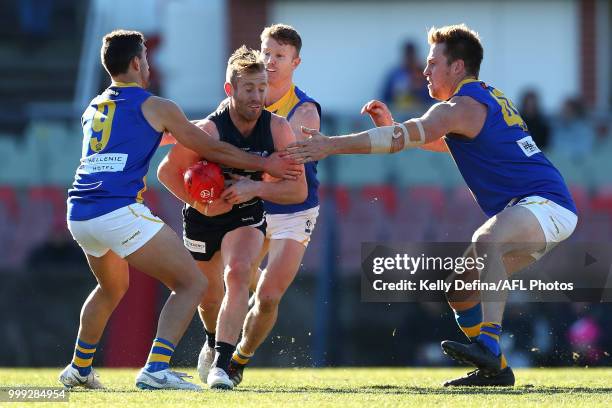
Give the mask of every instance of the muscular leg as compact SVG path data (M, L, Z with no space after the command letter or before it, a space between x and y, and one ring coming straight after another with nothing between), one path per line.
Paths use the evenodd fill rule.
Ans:
M479 273L480 280L485 283L497 283L536 260L530 254L543 250L546 245L545 235L536 217L526 208L516 206L508 208L489 220L475 232L472 245L468 252L480 257L486 257L485 266ZM499 338L501 334L501 324L508 291L502 288L498 293L486 292L478 297L476 293L449 294L449 303L455 311L458 323L466 335L479 344L465 345L451 341L444 341L441 346L447 354L460 361L467 361L481 369L485 375L513 377L502 381L507 385L514 384L513 375L505 369L506 363L499 344ZM474 278L473 270L467 277L459 275L455 278L469 280ZM468 378L451 381L451 385L460 385Z
M261 264L267 255L269 250L270 240L266 238L263 244L262 249L253 269L250 281L249 288L250 292L255 293L258 283L263 272L261 268Z
M546 238L538 220L529 209L519 206L514 206L506 209L490 219L474 233L474 246L477 256L483 256L486 252L487 258L484 269L480 272L481 280L488 282L495 282L505 278L511 273L532 263L536 260L530 254L544 249L546 245ZM493 295L494 299L483 301L483 321L488 322L501 322L507 297L507 289Z
M201 320L206 330L212 333L216 330L217 320L222 300L223 300L225 290L223 280L223 265L220 251L217 251L210 261L197 261L198 268L207 279L208 283L207 289L198 307L198 312Z
M224 268L224 274L226 290L220 310L217 324L216 337L218 342L236 345L243 321L247 312L249 281L254 267L262 246L264 237L262 232L252 227L241 227L226 234L222 242L221 251Z
M161 311L156 337L160 337L175 344L179 341L190 322L197 306L200 302L205 292L207 286L206 279L198 269L194 261L177 236L168 226L164 225L162 229L148 242L141 248L132 254L126 257L128 263L144 273L159 280L167 286L172 292Z
M90 293L83 306L81 311L78 338L90 344L97 344L102 336L105 327L112 313L123 297L129 286L129 274L128 263L112 251L109 251L101 257L96 257L86 254L87 259L91 269L98 283L95 289Z
M276 322L279 302L289 286L294 279L301 263L306 248L303 244L291 239L271 240L269 252L269 262L260 280L255 293L255 306L248 312L244 325L243 338L240 344L240 351L249 355L253 354L265 339Z

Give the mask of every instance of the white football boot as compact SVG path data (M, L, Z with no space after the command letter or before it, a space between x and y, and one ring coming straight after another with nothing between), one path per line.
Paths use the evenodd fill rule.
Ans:
M207 378L207 383L211 389L230 390L234 389L234 385L232 381L224 370L218 367L214 367L210 369Z
M215 355L215 350L209 346L206 340L199 354L197 366L197 371L200 379L203 383L207 383L207 377L214 359Z
M194 378L187 374L166 369L155 372L150 372L143 368L142 368L136 378L136 387L145 390L173 389L176 390L188 390L197 391L201 390L201 387L185 380L182 378Z
M104 389L104 387L99 380L97 373L92 369L87 376L81 376L78 370L71 365L73 364L69 364L59 375L59 381L67 388L79 387L83 387L89 389Z

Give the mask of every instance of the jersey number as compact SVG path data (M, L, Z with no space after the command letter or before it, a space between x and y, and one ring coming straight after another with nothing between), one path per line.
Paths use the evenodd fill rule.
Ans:
M100 152L106 147L110 138L112 123L116 106L114 101L108 100L98 104L97 109L94 113L92 123L92 133L101 133L100 139L97 135L92 135L90 141L90 147L93 152Z
M494 88L490 92L501 108L504 119L508 126L518 125L525 131L527 131L527 126L512 102L500 91Z

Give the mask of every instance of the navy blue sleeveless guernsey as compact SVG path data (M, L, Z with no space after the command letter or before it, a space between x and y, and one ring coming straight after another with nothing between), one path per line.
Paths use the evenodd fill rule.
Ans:
M498 90L478 80L466 79L459 84L453 96L468 96L487 107L487 114L485 122L479 134L473 140L453 133L445 136L446 143L464 179L482 210L490 217L500 212L514 199L519 200L527 196L536 195L549 199L574 213L578 212L563 178L559 172L537 147L529 133L525 123L511 101Z
M93 99L82 116L83 142L81 162L77 170L72 188L68 192L68 218L75 221L88 220L105 214L130 204L143 202L142 194L146 189L145 177L148 171L150 161L160 142L163 133L152 128L142 113L141 105L151 94L134 83L114 83L100 95Z
M319 180L317 180L317 162L309 162L304 165L308 192L307 198L304 202L297 204L279 204L267 201L264 201L264 207L267 214L288 214L306 210L315 207L319 204L318 193ZM289 91L275 103L267 107L266 110L284 117L289 121L299 106L307 102L314 103L321 118L321 109L320 104L303 92L297 86L292 85Z

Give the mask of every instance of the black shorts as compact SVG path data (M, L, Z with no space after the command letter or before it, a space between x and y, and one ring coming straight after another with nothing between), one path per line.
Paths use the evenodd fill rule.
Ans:
M266 220L262 202L260 201L239 209L236 205L230 212L214 217L207 217L191 207L186 205L183 211L183 234L184 244L196 261L210 261L215 253L220 250L222 241L226 233L241 227L251 226L261 231L265 237L266 231Z

